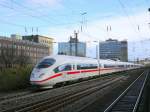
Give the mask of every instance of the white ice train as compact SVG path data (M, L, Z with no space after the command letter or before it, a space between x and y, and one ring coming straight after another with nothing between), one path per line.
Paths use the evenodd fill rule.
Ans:
M31 74L30 81L31 84L34 85L40 86L42 88L52 88L55 84L63 82L81 79L98 75L100 75L108 73L116 72L125 70L138 68L142 66L142 65L125 62L116 61L110 60L104 60L100 59L99 61L96 59L81 57L68 56L60 55L57 55L53 56L48 56L44 58L36 65Z

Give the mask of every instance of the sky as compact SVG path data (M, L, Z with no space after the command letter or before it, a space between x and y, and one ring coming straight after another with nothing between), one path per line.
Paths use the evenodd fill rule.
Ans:
M110 38L121 40L127 40L129 43L129 59L133 59L138 57L143 58L150 56L150 52L148 52L148 48L150 43L149 36L150 38L150 15L148 11L150 4L150 0L0 0L0 15L1 13L0 20L0 35L5 36L9 36L16 33L22 35L38 34L48 36L54 38L55 42L61 42L68 41L70 35L73 35L74 30L79 31L79 40L82 41L88 42L87 56L94 57L95 51L95 43L92 43L92 41L103 41ZM55 44L55 50L55 54L57 52L57 48ZM82 30L80 29L82 25Z

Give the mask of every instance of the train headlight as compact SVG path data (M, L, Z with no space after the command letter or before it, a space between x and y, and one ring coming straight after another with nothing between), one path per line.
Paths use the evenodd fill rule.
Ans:
M46 74L44 73L43 73L39 75L39 78L41 78Z

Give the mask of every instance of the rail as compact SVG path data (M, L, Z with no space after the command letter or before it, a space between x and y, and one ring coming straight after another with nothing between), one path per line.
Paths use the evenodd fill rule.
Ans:
M120 112L136 112L141 96L146 82L148 74L149 74L149 71L145 71L147 72L143 72L129 87L114 101L104 112L117 112L115 111Z

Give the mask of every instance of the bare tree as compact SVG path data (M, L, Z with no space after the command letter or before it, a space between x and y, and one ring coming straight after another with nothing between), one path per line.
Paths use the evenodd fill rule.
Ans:
M30 56L27 55L27 51L26 53L25 50L21 49L20 55L17 56L17 58L16 63L20 66L25 66L32 63L32 61L30 57Z
M27 54L23 49L20 50L20 55L19 52L18 54L19 50L17 50L14 46L14 44L12 44L12 47L3 47L1 48L0 63L0 67L3 68L1 67L10 68L17 66L15 65L20 66L25 66L31 63L31 59L30 58Z
M12 52L10 48L2 48L1 51L1 57L0 58L1 66L8 68L8 67L12 67L12 61L14 60L14 56L12 56Z

